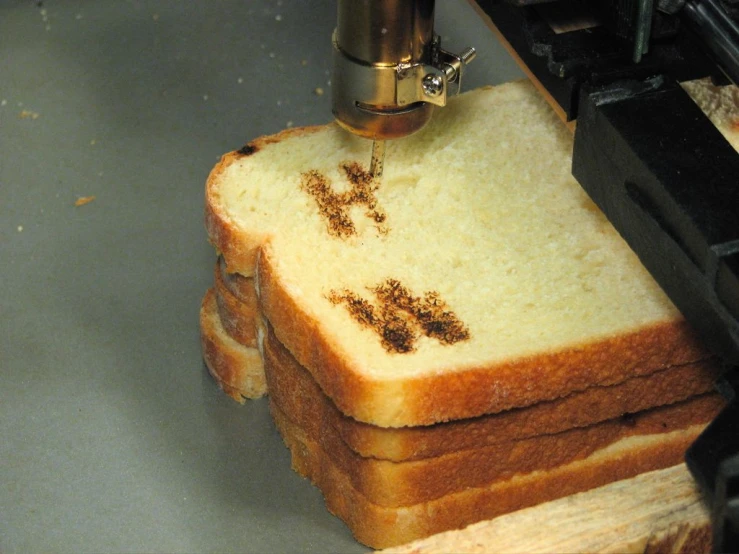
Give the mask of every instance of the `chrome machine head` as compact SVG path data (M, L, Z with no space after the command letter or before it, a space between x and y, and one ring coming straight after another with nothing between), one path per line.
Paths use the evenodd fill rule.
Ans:
M338 0L338 18L333 40L332 110L337 121L344 128L357 135L374 140L372 173L381 174L384 147L379 141L404 137L422 128L430 119L434 106L444 106L448 96L460 90L463 67L475 57L475 49L469 48L457 55L441 50L439 37L434 34L434 0Z

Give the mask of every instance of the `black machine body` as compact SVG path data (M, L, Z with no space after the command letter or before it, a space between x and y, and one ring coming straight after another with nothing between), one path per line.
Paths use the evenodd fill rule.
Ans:
M600 207L711 350L723 361L726 371L719 384L730 404L689 449L685 460L711 506L715 551L739 551L739 400L735 397L739 380L739 156L682 88L680 82L710 77L716 85L739 83L739 0L474 0L490 25L533 80L544 90L563 119L576 122L572 174Z

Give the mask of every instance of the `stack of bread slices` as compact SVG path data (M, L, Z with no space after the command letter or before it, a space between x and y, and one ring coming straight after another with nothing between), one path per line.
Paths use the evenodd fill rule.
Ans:
M718 365L623 241L570 175L571 135L527 81L468 92L454 99L418 134L389 144L383 179L373 179L362 164L368 157L368 143L332 125L287 131L255 141L225 156L210 175L206 189L206 227L218 254L214 287L206 293L200 314L204 359L222 389L238 401L267 394L275 423L292 454L293 468L321 488L329 510L345 521L359 541L376 548L394 545L681 462L686 448L724 404L712 387Z

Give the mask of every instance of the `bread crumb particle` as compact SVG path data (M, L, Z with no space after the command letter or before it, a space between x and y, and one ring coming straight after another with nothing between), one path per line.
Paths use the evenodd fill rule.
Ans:
M22 232L23 232L23 227L22 225L18 225L17 230L19 233Z
M307 66L308 64L308 60L306 59L302 59L304 60L300 60L302 61L300 62L302 66Z
M75 207L79 207L87 204L95 200L96 197L93 195L94 196L79 197L75 202Z
M158 21L159 19L159 14L156 13L152 15L152 19L155 21Z
M282 16L281 14L277 14L275 17L275 20L279 22L280 21L282 21Z
M315 88L314 93L318 96L322 96L324 93L324 89L320 87L316 87L318 88Z
M36 119L39 117L39 113L24 109L20 112L19 117L22 119Z

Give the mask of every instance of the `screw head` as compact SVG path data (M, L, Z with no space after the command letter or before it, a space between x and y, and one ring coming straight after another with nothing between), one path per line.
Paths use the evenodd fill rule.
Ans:
M424 93L428 96L434 97L438 96L442 93L444 84L443 79L440 75L432 74L428 74L423 78L422 82L422 86Z

